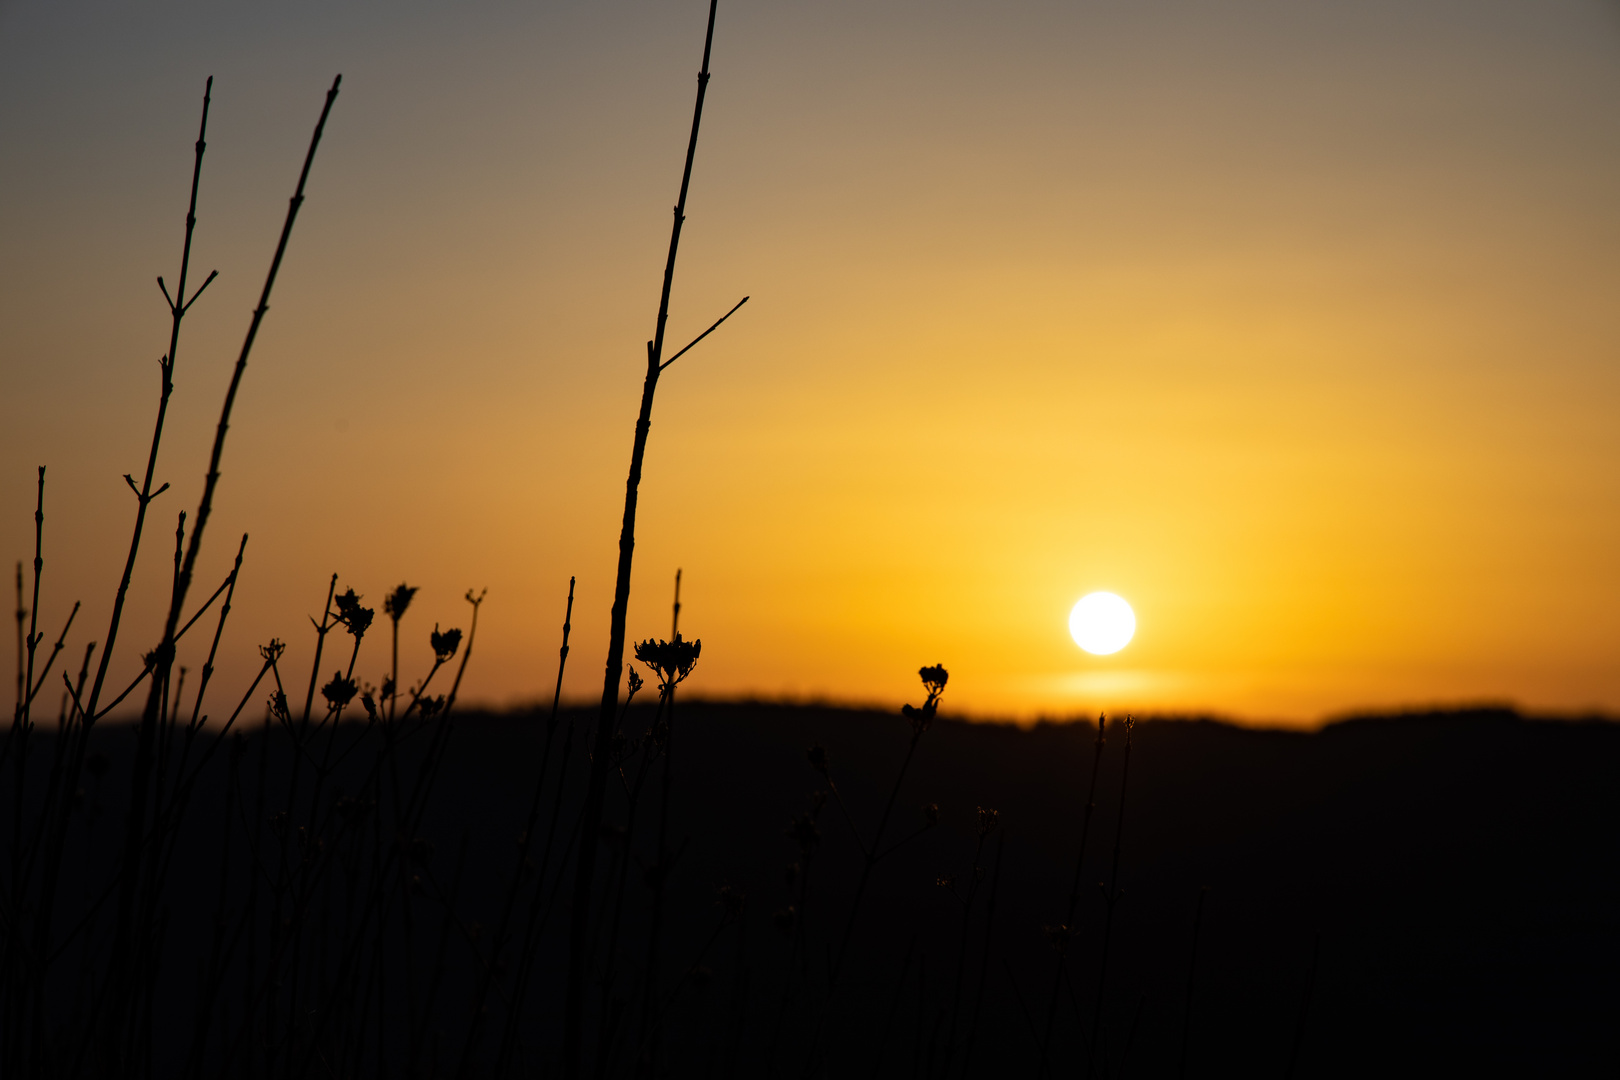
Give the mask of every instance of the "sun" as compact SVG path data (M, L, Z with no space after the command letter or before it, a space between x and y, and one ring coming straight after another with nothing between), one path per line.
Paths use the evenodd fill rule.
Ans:
M1096 655L1109 655L1117 652L1130 642L1135 632L1136 620L1133 610L1123 598L1111 592L1094 592L1080 599L1072 609L1069 619L1069 629L1074 640L1086 652Z

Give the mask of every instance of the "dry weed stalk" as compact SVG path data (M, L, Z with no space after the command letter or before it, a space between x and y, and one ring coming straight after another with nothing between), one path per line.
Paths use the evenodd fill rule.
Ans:
M60 722L48 786L29 837L22 836L23 792L31 704L61 649L66 629L35 682L35 655L42 636L36 629L42 571L43 467L36 521L34 616L24 643L27 659L6 752L16 751L18 802L14 819L12 889L8 908L3 1007L15 1022L8 1024L3 1059L14 1074L51 1068L45 1016L47 970L60 948L54 946L53 923L69 819L76 804L90 731L102 716L101 699L150 505L169 485L153 488L184 316L215 277L213 273L188 298L187 285L212 81L208 79L195 152L179 279L172 295L162 277L157 280L172 318L169 348L159 362L159 404L143 482L124 476L137 500L136 522L95 678L86 694L84 686L94 645L86 650L85 672L76 684L63 673L72 708ZM93 1041L98 1068L125 1069L141 1056L141 974L151 964L162 918L150 902L172 849L165 846L170 826L183 808L196 774L185 771L218 646L219 630L204 669L179 758L172 753L185 672L172 682L173 654L179 638L220 594L220 589L183 628L179 623L211 503L230 407L286 243L314 151L313 142L291 212L222 415L205 492L185 556L180 555L185 517L177 531L176 570L163 637L132 685L106 709L114 707L146 677L152 678L143 719L121 870L115 881L119 894L117 929L110 968L89 1005L97 1038L79 1041L74 1056L79 1062ZM23 899L33 885L32 928L24 947ZM240 567L239 561L223 591L230 592ZM153 816L153 831L145 828L149 810Z
M1118 888L1119 865L1122 843L1134 719L1128 714L1124 721L1126 741L1123 756L1122 778L1109 882L1105 889L1105 921L1101 952L1098 968L1098 985L1095 1002L1086 1076L1089 1080L1096 1067L1101 1039L1101 1023L1110 954L1114 913L1121 894Z
M1096 790L1106 733L1106 715L1099 715L1093 747L1092 767L1082 819L1074 872L1063 922L1055 927L1048 927L1048 935L1053 944L1056 957L1052 988L1048 1001L1048 1010L1044 1028L1038 1040L1041 1048L1043 1077L1050 1073L1050 1048L1062 986L1067 974L1068 946L1071 940L1081 892L1085 857L1091 822L1094 814Z
M596 837L600 829L619 694L633 559L637 499L656 389L661 372L725 321L748 297L668 360L663 359L666 325L682 228L708 82L717 0L711 0L691 130L672 228L653 340L647 343L646 369L627 482L613 605L610 617L610 638L591 769L581 821L582 840L576 864L570 930L568 982L565 1001L564 1076L571 1080L580 1076L591 914L597 848Z

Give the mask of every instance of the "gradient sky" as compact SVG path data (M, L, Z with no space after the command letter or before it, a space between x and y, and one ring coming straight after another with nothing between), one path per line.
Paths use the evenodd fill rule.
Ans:
M860 3L723 1L669 333L678 346L748 293L750 305L667 373L657 400L641 504L631 636L668 633L671 576L685 568L683 629L706 643L693 691L891 703L916 696L915 668L938 660L953 672L947 703L986 716L1069 715L1092 709L1209 710L1258 721L1308 722L1354 708L1503 699L1543 709L1620 708L1620 9L1596 2ZM490 589L467 694L497 704L549 693L569 574L580 577L568 693L599 694L625 467L688 125L705 3L0 4L0 555L31 558L34 465L48 464L45 631L84 599L73 648L103 636L134 510L120 475L143 468L168 320L153 277L176 273L202 83L216 76L193 266L222 273L186 323L156 506L117 666L128 675L159 634L176 511L194 509L222 396L326 85L345 79L236 413L197 593L224 577L242 531L252 534L221 670L222 704L258 664L253 644L280 635L302 672L330 572L374 602L402 578L423 587L405 627L413 673L432 622L464 623L466 587ZM1112 658L1081 654L1065 630L1073 601L1103 588L1136 606L1138 637ZM363 653L360 673L378 682L386 649Z

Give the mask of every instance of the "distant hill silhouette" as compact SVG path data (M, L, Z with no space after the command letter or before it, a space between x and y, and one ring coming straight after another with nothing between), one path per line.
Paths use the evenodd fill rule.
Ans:
M1301 1052L1299 1076L1615 1074L1620 1062L1620 726L1601 721L1537 721L1503 709L1349 718L1312 733L1247 729L1210 721L1147 721L1136 728L1123 848L1112 1026L1125 1030L1140 998L1147 995L1126 1071L1133 1076L1174 1076L1195 894L1209 886L1195 989L1189 1075L1282 1075L1292 1039L1314 936L1321 933L1319 970ZM901 802L938 801L951 836L929 834L903 865L891 867L865 937L898 959L909 926L952 917L934 876L963 867L975 806L995 807L1008 837L996 932L1031 997L1045 994L1047 961L1039 928L1061 918L1090 758L1090 726L1042 724L1031 729L941 721L924 741ZM830 709L718 703L684 707L681 771L687 828L704 841L684 871L693 879L730 877L771 896L773 866L755 878L760 849L790 854L780 828L821 780L804 764L803 747L823 743L849 799L870 804L887 784L908 732L897 716ZM1088 881L1104 878L1113 836L1121 747L1111 731L1088 862ZM1018 1060L1031 1046L1003 993L996 995L1001 1060ZM1081 931L1100 926L1102 896L1092 888ZM838 820L823 814L829 849L837 847Z
M1248 729L1210 721L1145 721L1135 729L1110 974L1104 997L1099 1076L1177 1077L1194 908L1200 887L1207 887L1193 997L1187 1076L1284 1076L1294 1042L1316 935L1320 953L1295 1076L1613 1075L1620 1067L1620 726L1597 719L1541 721L1498 709L1343 720L1314 733ZM920 804L938 803L941 822L879 867L853 942L856 961L832 1019L828 1075L869 1075L886 1028L882 1075L928 1075L928 1045L954 976L961 911L937 878L968 871L977 807L996 808L1005 841L986 992L970 1076L1038 1076L1037 1045L1018 1003L1044 1021L1054 959L1044 928L1063 918L1095 726L1042 724L1029 729L939 719L923 739L896 808L896 838L921 824ZM819 743L855 820L875 820L911 732L895 713L752 703L688 702L675 718L672 844L686 844L669 882L671 986L716 924L715 887L724 882L748 893L744 938L729 934L705 959L670 1022L666 1053L675 1075L726 1075L717 1062L738 1014L744 1025L733 1075L754 1076L777 1011L786 944L771 915L793 901L784 874L799 852L784 830L827 783L806 761L806 747ZM461 717L422 833L434 845L433 873L446 880L464 838L468 848L458 910L465 926L490 925L532 785L544 718L511 713ZM1109 728L1077 932L1070 947L1079 1005L1063 1000L1054 1049L1058 1076L1085 1072L1074 1031L1090 1027L1107 866L1115 833L1123 732ZM176 1031L190 1020L197 966L213 909L217 826L189 824L175 864L164 973ZM838 810L822 809L814 888L801 916L815 941L835 936L861 861ZM531 1046L554 1052L560 1005L554 978L529 998ZM553 918L540 961L554 971L565 954L564 922ZM225 754L195 796L199 808L223 802ZM133 749L127 729L103 728L97 742L115 760ZM903 995L894 991L911 942L927 959L921 988L914 959ZM460 1022L467 994L446 983L444 1013ZM585 770L575 762L568 801L575 803ZM625 726L634 732L651 713L635 709ZM115 808L124 797L110 787L97 798ZM973 937L969 987L978 969L979 937ZM245 776L258 768L251 746L241 759ZM594 709L562 717L588 725Z

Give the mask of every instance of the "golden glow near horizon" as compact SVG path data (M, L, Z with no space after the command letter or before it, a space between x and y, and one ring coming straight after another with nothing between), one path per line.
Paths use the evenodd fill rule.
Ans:
M1433 4L796 2L722 3L668 333L680 345L748 294L748 306L665 374L654 411L640 505L629 636L665 635L672 575L684 567L681 631L706 643L688 692L899 704L925 662L951 670L946 708L1025 719L1131 708L1306 723L1353 708L1508 699L1536 709L1620 708L1620 128L1620 14L1597 4L1439 1ZM345 76L231 427L197 590L224 579L241 532L251 535L215 684L246 685L270 636L288 640L287 670L305 666L331 572L375 602L402 580L423 587L402 627L402 667L422 658L431 624L464 625L467 587L489 587L463 696L496 704L549 697L569 575L579 575L567 695L600 693L626 464L686 141L706 4L392 6L386 19L357 4L92 8L30 1L0 6L0 558L31 560L34 466L47 464L43 628L49 643L74 600L84 600L68 652L104 634L134 511L121 475L144 465L169 322L153 279L176 271L203 79L216 76L192 268L222 272L186 320L152 520L121 638L126 679L160 628L176 512L195 509L220 402L326 85ZM1103 660L1078 652L1059 630L1077 597L1103 584L1129 599L1145 632ZM383 645L356 672L380 682Z
M1119 652L1133 639L1136 629L1136 618L1129 604L1122 597L1110 592L1093 592L1081 598L1071 610L1068 623L1071 636L1079 647L1092 655L1105 656Z

